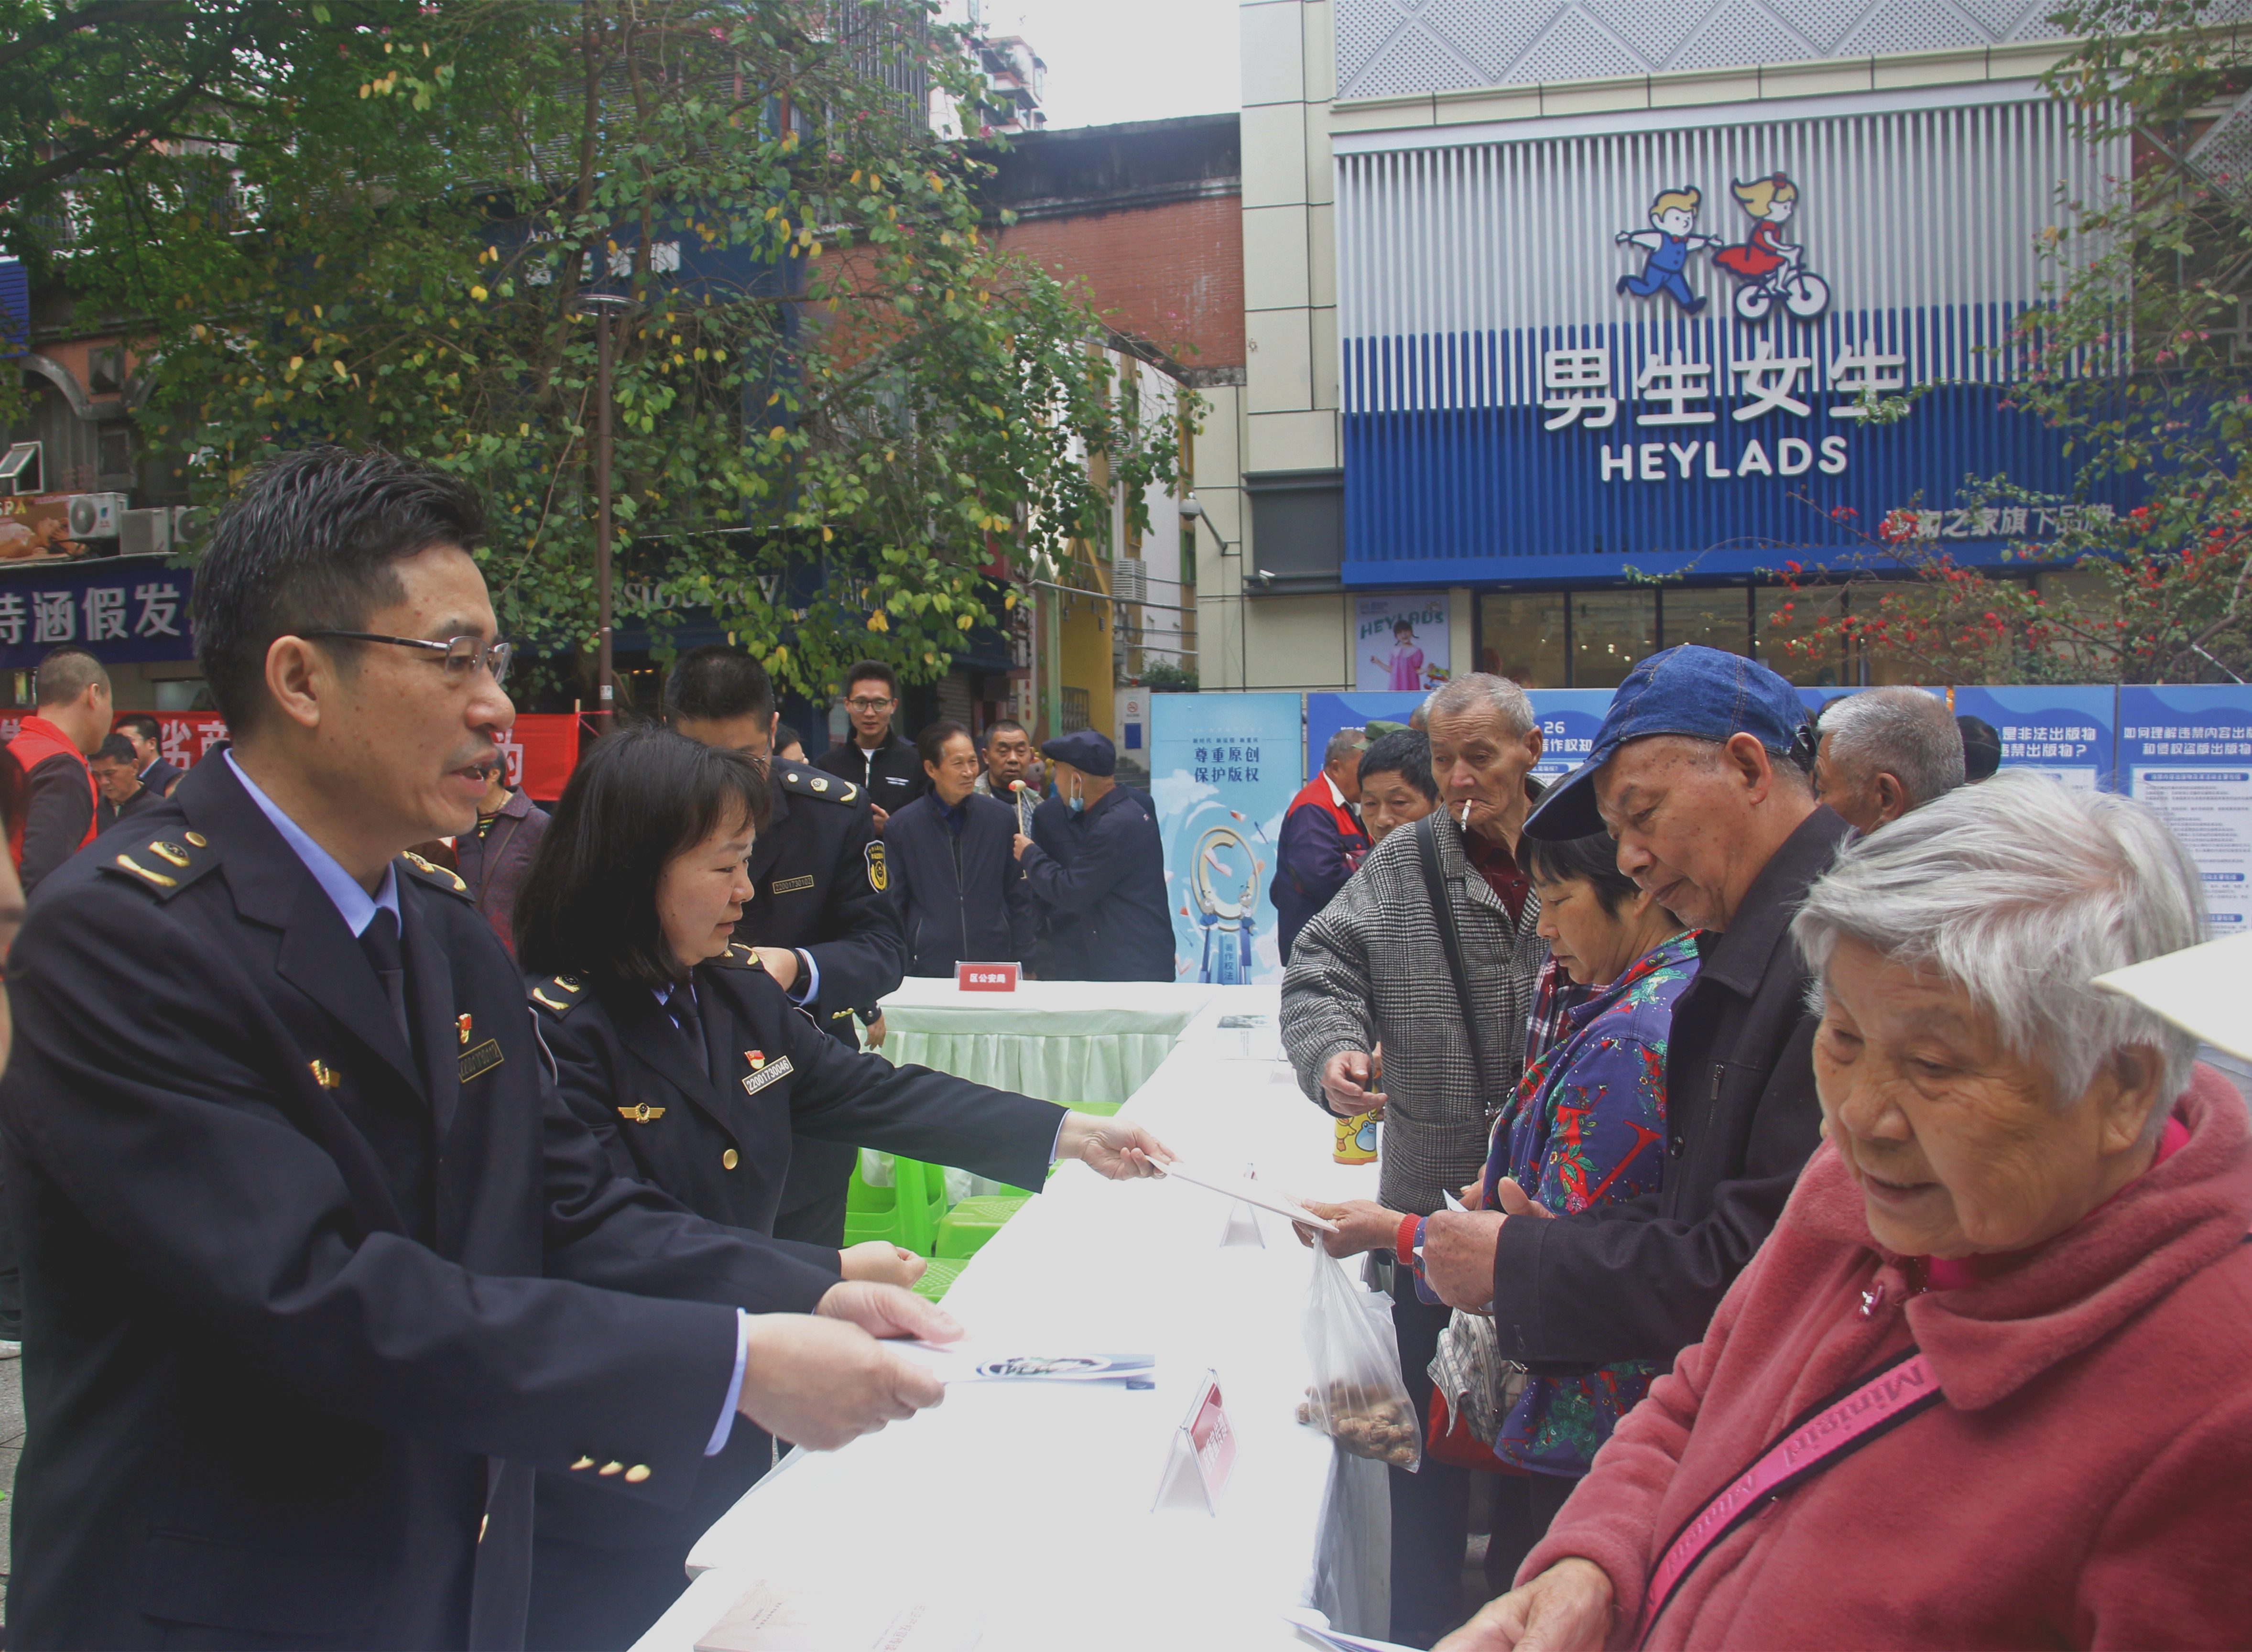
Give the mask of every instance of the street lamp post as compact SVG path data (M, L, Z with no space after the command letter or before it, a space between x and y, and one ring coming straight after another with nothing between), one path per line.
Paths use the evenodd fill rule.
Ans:
M610 732L615 710L613 634L612 539L614 524L612 485L613 433L612 389L615 357L614 323L636 308L630 298L617 295L587 293L577 298L580 313L593 317L597 332L597 378L594 461L595 474L598 524L595 569L598 621L596 733L598 737Z

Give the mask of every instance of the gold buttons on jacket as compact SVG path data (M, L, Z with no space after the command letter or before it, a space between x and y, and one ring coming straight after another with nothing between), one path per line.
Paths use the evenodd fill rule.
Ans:
M594 1466L594 1460L590 1456L583 1455L569 1466L573 1471L580 1471Z
M637 1464L627 1469L623 1476L627 1482L638 1484L650 1477L652 1471L646 1464Z
M603 1465L598 1471L599 1475L607 1477L615 1475L622 1472L624 1466L622 1462L615 1460Z
M721 1160L724 1169L731 1170L736 1168L740 1161L740 1156L735 1149L730 1148L723 1151Z

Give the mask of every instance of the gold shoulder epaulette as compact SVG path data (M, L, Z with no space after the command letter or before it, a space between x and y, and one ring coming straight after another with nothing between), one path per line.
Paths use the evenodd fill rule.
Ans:
M559 975L530 989L529 996L533 1002L560 1018L585 1001L584 983L574 976Z
M103 858L101 869L153 892L160 900L170 899L219 863L220 857L202 833L182 829L177 836L161 836L144 844L110 853Z
M412 851L407 851L400 857L427 881L438 887L465 898L469 896L469 885L454 871L439 865Z

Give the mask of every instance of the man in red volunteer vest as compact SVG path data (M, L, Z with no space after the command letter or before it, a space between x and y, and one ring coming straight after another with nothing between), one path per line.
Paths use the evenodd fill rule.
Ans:
M1299 929L1325 906L1357 869L1372 843L1352 805L1359 796L1358 770L1364 743L1364 731L1350 727L1332 734L1324 750L1323 767L1294 799L1284 817L1278 845L1278 872L1271 892L1277 914L1280 956L1286 964Z
M25 719L9 747L27 778L27 802L21 820L10 822L10 847L27 896L40 880L92 840L97 832L97 790L87 760L110 732L113 703L110 679L101 663L83 649L66 646L53 649L41 660L36 673L37 714Z

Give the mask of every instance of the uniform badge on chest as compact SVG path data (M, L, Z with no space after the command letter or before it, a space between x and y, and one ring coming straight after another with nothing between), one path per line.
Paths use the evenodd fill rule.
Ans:
M760 1051L745 1051L745 1057L751 1069L740 1081L747 1095L755 1095L773 1083L790 1074L795 1069L787 1054L769 1060Z

